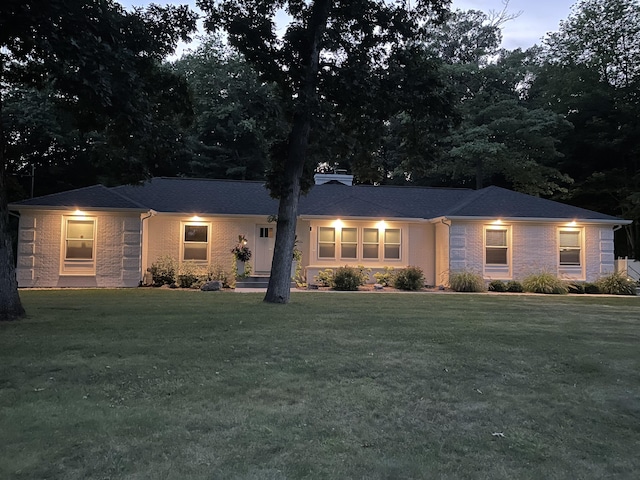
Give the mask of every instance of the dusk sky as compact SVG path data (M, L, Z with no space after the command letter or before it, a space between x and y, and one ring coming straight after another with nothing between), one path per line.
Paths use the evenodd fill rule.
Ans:
M510 0L508 11L512 13L523 12L519 17L507 23L503 28L503 39L502 46L510 50L517 48L525 49L537 43L549 32L557 31L559 23L570 15L571 7L578 0ZM502 10L505 0L453 0L452 9L467 10L471 9L480 10L485 12ZM120 3L127 7L134 6L143 6L152 2L148 0L120 0ZM187 3L195 9L195 0L189 0L181 1L153 0L153 3L162 4L168 3L183 4Z

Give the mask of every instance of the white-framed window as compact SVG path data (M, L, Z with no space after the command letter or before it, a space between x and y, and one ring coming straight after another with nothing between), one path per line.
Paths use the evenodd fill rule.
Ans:
M350 224L335 226L317 226L317 256L318 260L330 259L352 261L365 261L374 262L383 261L399 262L402 258L402 228L389 228L356 226Z
M401 229L384 229L384 260L399 260L401 257Z
M485 230L485 265L508 265L509 252L508 249L508 228L487 227Z
M336 233L335 228L331 227L318 227L318 258L335 258L336 242Z
M201 222L182 223L182 261L208 262L210 230L210 224Z
M94 275L96 262L96 235L97 219L94 217L78 216L65 216L63 219L63 236L61 252L61 275Z
M582 230L579 228L561 228L559 231L559 265L562 267L582 267Z
M340 240L341 238L341 258L348 259L357 259L358 241L358 228L346 227L341 229Z
M507 225L484 225L484 273L486 277L506 279L511 278L511 226Z
M362 252L363 259L367 259L371 260L379 258L379 243L380 237L378 228L363 228L363 241Z

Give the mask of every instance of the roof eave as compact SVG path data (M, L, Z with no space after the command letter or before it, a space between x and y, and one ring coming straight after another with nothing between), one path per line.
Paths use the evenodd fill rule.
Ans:
M432 219L432 222L438 222L442 220L461 221L495 221L499 219L504 222L518 222L541 223L553 223L576 222L580 224L594 224L617 225L630 225L634 220L618 219L602 219L571 217L556 218L544 217L515 217L493 216L442 216Z
M8 209L14 211L33 210L66 211L72 211L79 210L95 212L129 213L144 213L149 212L150 209L137 207L129 208L96 207L84 206L80 205L74 206L56 206L34 205L8 204Z

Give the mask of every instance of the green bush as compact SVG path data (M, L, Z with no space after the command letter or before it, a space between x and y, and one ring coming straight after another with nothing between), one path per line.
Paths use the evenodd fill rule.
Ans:
M486 289L484 281L480 274L469 271L462 271L460 272L455 272L450 275L449 282L451 289L458 292L484 292Z
M179 270L178 279L177 283L180 288L191 288L195 284L199 282L203 282L206 278L206 274L204 270L205 267L198 265L191 261L187 261L180 265Z
M552 294L568 294L568 289L565 283L552 274L547 272L539 273L530 275L524 279L522 283L524 291L533 293Z
M424 286L424 274L421 268L413 266L409 266L409 267L399 270L393 278L393 287L401 290L416 291L422 289Z
M583 294L585 293L585 289L584 284L580 283L570 283L568 284L567 285L568 293L575 294Z
M506 286L507 292L514 293L522 293L523 291L523 287L521 283L517 281L513 280L508 282L507 282Z
M598 285L594 283L585 283L584 286L584 293L589 294L599 294L601 293L600 289Z
M365 271L364 267L355 267L345 266L337 268L333 273L333 277L330 284L333 289L341 291L357 291L359 286L366 284L368 277Z
M489 291L500 292L506 292L507 290L507 286L503 281L499 280L492 280L489 284L489 288L488 286Z
M617 272L601 278L597 280L596 284L601 293L617 295L636 295L636 284L633 279L619 272Z
M383 271L374 273L374 277L377 283L384 286L390 286L393 282L394 276L394 267L385 266Z
M314 279L317 284L321 286L328 287L332 285L333 277L334 273L333 269L327 269L323 270L320 270L316 276L314 276Z
M218 264L213 264L207 271L207 276L206 280L209 281L215 280L220 281L224 288L229 288L231 285L230 279L232 276L231 274L224 270L222 266Z
M168 255L157 258L156 260L151 266L149 270L152 276L154 286L161 286L166 284L170 285L176 283L176 265L177 263L174 258Z

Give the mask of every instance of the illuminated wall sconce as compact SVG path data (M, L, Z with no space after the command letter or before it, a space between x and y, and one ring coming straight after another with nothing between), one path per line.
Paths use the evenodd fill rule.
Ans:
M193 215L190 219L192 221L202 221L202 218L201 217L197 215Z
M568 226L573 227L577 226L577 222L574 220L570 222L569 221Z
M500 225L502 224L502 220L501 219L497 219L492 223L495 225Z
M376 225L379 230L385 230L387 225L386 226L386 222L383 220L382 220L378 222L377 223Z
M333 223L333 226L337 229L341 229L343 227L343 223L340 219L336 219Z

